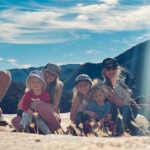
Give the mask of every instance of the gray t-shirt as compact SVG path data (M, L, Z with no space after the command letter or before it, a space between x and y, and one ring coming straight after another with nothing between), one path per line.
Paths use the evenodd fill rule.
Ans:
M87 109L88 103L85 99L82 99L78 109L78 112L83 112Z

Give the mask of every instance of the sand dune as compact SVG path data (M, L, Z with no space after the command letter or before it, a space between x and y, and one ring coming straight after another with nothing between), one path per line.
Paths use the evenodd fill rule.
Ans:
M0 138L1 136L0 145L0 149L3 150L30 150L28 149L37 150L57 150L61 149L66 150L72 150L76 149L81 150L93 150L100 149L100 148L104 150L113 150L117 149L122 150L128 149L133 150L133 149L140 150L144 149L145 150L149 150L150 148L150 137L119 137L115 138L89 137L78 137L67 135L49 135L43 136L45 135L32 134L22 133L10 132L10 128L9 130L7 126L6 130L0 131ZM61 114L62 120L62 126L65 128L68 124L70 122L68 118L69 118L69 114ZM5 117L9 122L11 119L14 115L5 115Z

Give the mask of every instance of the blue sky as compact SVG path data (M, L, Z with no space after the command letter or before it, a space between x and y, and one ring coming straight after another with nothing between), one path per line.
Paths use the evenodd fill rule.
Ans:
M59 64L81 63L90 62L100 62L107 57L114 57L137 44L150 39L150 17L149 13L150 9L150 0L21 0L0 0L0 65L1 69L23 68L27 68L32 66L36 67L45 65L48 62Z

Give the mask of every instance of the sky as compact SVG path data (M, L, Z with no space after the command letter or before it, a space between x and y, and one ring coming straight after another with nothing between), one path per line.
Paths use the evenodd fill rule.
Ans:
M150 39L150 0L0 0L0 68L1 70L17 68L37 67L46 65L48 62L55 63L59 65L66 64L75 64L89 62L95 63L100 62L107 57L114 57L134 46L140 43Z

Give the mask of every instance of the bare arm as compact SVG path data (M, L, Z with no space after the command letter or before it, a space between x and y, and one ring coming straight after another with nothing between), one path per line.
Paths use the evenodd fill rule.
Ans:
M125 102L123 98L119 97L115 92L114 90L108 87L107 88L108 92L107 92L106 96L107 94L107 99L111 102L119 106L122 106L124 103Z
M11 82L11 77L10 72L6 71L7 72L3 71L0 71L0 99L1 101L7 91L8 88Z
M33 111L30 109L28 109L27 112L32 115L34 115L34 111Z
M54 99L54 104L57 110L58 110L58 109L60 102L61 97L63 88L63 83L61 81L60 84L58 88L56 89L56 93Z
M95 112L86 110L83 112L88 115L90 118L91 119L96 119L97 118L97 114Z
M75 121L75 118L80 104L80 100L78 96L77 95L73 98L72 103L72 104L70 112L70 117L71 121Z

